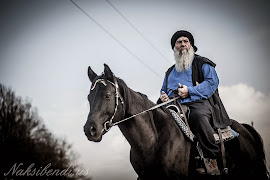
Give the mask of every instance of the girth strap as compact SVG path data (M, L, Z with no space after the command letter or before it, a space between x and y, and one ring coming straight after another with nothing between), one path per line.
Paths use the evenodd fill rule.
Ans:
M226 160L226 156L224 142L222 137L222 133L220 128L218 128L218 133L220 140L221 151L222 157L223 168L223 172L221 173L225 174L228 174L228 170Z

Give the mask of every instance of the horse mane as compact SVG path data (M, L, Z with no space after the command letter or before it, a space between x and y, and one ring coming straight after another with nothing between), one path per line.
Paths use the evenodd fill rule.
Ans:
M149 104L149 106L152 106L156 104L154 103L149 99L148 100L148 96L140 92L132 90L132 89L128 87L124 81L125 80L120 79L122 78L116 77L117 81L118 79L119 87L121 87L126 90L123 91L127 92L127 90L129 90L141 96L143 100L145 103L148 102L147 104ZM159 108L161 110L166 113L169 117L173 118L169 110L163 106Z
M147 102L152 102L148 105L154 105L154 104L149 98L148 100L148 96L140 92L132 90L132 89L128 87L124 81L125 80L120 79L122 78L116 77L115 78L117 79L120 89L124 96L128 95L125 93L131 92L136 93L138 95L146 102L149 101Z
M140 94L143 99L148 99L149 100L147 96L147 95L144 94L140 92L136 92L139 94Z
M171 127L170 128L173 126L177 128L177 126L173 119L173 117L169 110L164 106L162 106L155 110L150 111L148 112L150 117L151 117L153 125L157 128L159 128L160 125L164 130L164 119L162 118L166 117L166 120L171 119L170 123L168 122L166 122L166 126L167 125ZM138 95L142 98L143 104L147 106L146 107L147 109L154 106L156 104L149 99L148 100L148 96L140 92L135 91L128 87L125 82L121 79L117 77L117 78L121 93L123 93L124 97L128 96L128 93L134 93ZM170 124L172 125L170 126L169 124ZM161 115L162 114L164 115Z

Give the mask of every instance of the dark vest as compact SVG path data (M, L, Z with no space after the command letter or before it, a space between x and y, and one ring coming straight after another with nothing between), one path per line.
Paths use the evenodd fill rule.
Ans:
M230 120L225 108L219 96L218 89L217 89L213 95L209 98L208 99L213 109L213 123L214 127L219 128L224 128L227 126L231 125L231 120ZM217 65L210 60L206 58L195 54L195 56L192 63L192 78L193 86L196 86L197 83L200 83L204 81L204 75L203 77L202 67L204 63L207 63L214 67ZM168 69L166 73L166 86L167 88L168 77L175 65L174 65Z

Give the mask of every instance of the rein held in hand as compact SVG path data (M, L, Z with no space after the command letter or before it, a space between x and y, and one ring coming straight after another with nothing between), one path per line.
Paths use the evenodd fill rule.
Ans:
M104 130L105 131L107 132L111 129L110 128L128 120L142 114L147 112L158 108L162 106L172 102L180 98L180 96L177 96L167 101L160 104L158 104L148 109L138 113L126 118L116 122L113 122L113 120L117 111L119 103L119 99L123 106L124 104L124 102L122 97L120 96L118 83L116 79L117 78L114 78L114 82L112 82L108 80L107 81L115 87L115 101L116 103L114 112L110 120L106 121L103 126L102 134ZM91 91L94 90L95 87L98 82L102 83L105 86L107 86L105 79L97 79L94 84L92 88L91 87Z

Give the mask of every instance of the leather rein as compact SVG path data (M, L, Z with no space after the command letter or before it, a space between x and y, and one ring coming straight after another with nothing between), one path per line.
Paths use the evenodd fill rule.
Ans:
M148 109L138 113L126 118L116 122L113 122L113 120L116 114L118 108L119 102L120 99L121 104L124 105L124 103L123 99L120 94L119 90L119 86L117 81L115 77L114 79L114 82L112 82L108 80L107 81L115 87L115 107L114 112L110 120L105 121L104 123L102 132L104 131L108 132L111 128L112 127L117 125L130 119L147 112L158 108L169 103L174 101L180 98L180 96L175 97L167 101L160 104L158 104ZM94 84L92 88L91 87L91 91L94 90L95 87L97 83L101 83L105 86L107 86L105 79L97 79Z

